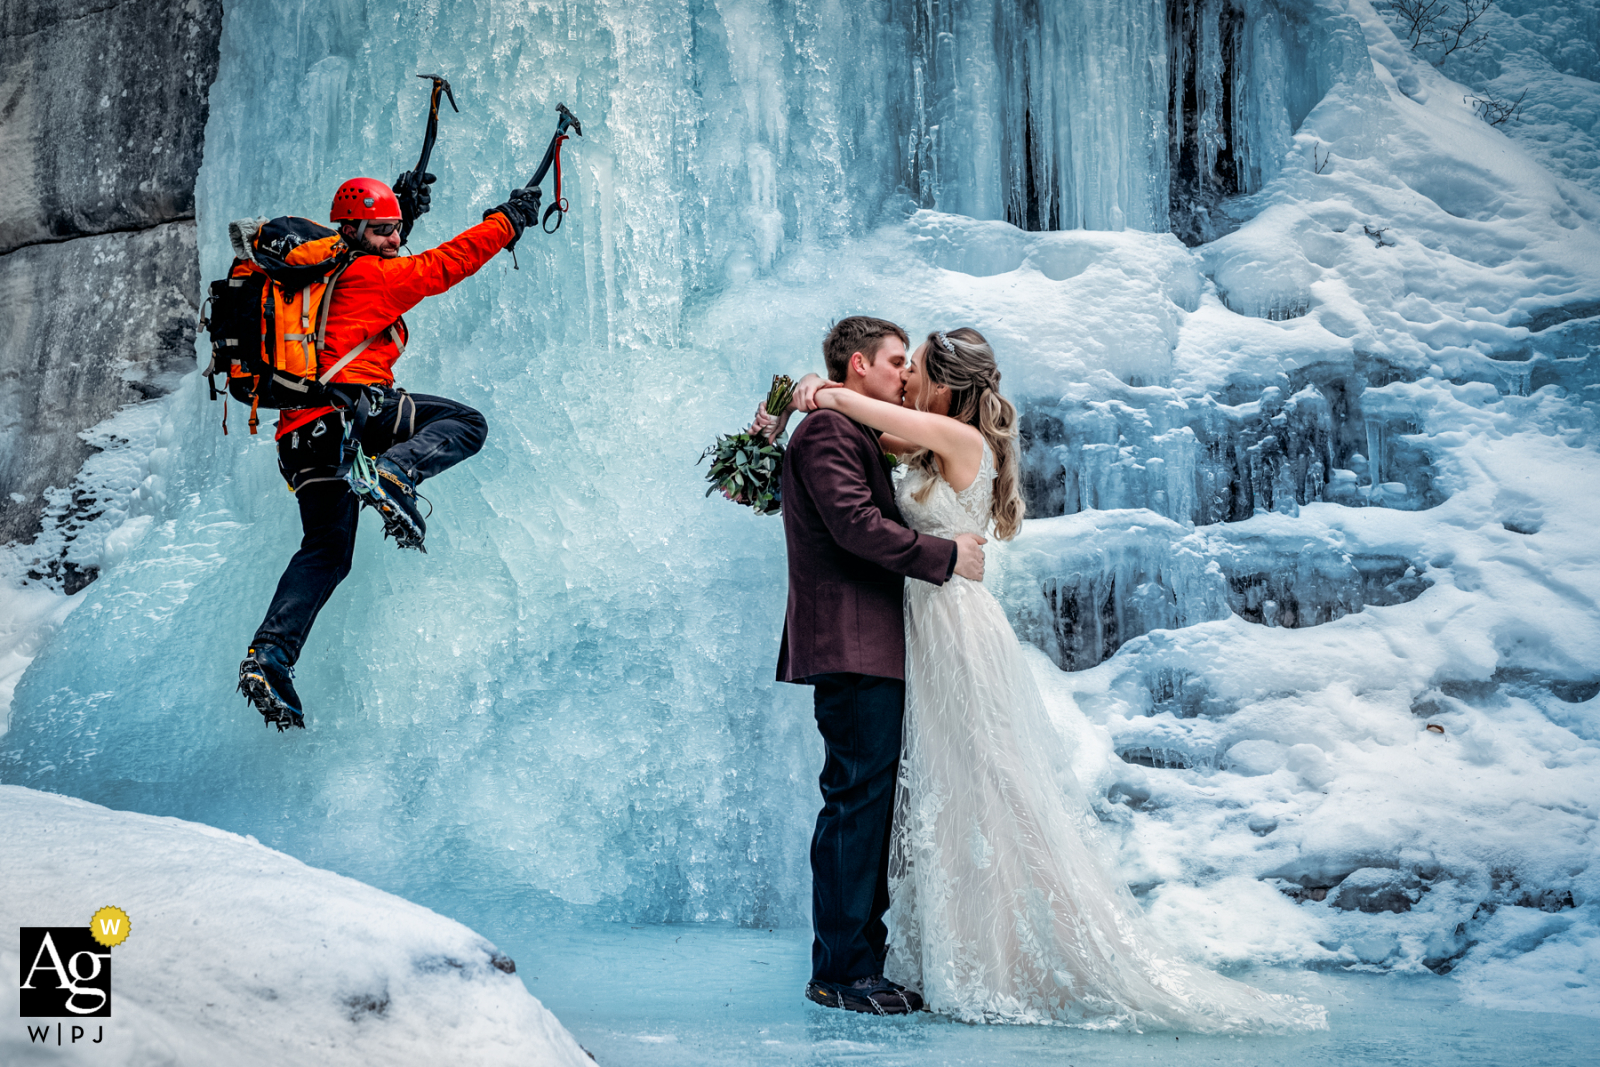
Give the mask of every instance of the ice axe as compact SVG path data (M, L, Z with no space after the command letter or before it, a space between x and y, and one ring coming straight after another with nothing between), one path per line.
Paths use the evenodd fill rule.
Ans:
M405 185L414 199L424 191L428 164L435 144L438 130L441 94L447 97L454 111L459 112L449 81L439 74L417 74L418 78L432 81L430 105L423 147L416 167L401 184ZM403 219L401 233L403 243L407 240L416 219L412 217Z
M552 137L546 152L534 175L524 188L535 190L535 204L542 193L539 187L553 164L555 169L554 200L541 219L541 225L546 233L553 233L559 229L567 209L567 203L561 192L560 145L567 137L566 131L570 128L577 136L582 137L581 122L562 102L555 105L559 116L556 130ZM557 224L553 227L548 224L553 215Z

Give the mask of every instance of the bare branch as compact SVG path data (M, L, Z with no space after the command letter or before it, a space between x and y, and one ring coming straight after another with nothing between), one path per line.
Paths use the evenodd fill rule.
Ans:
M1438 67L1452 54L1475 52L1487 42L1489 35L1478 28L1479 22L1496 0L1462 0L1459 12L1452 12L1451 0L1384 0L1380 8L1393 14L1400 35L1410 42L1411 51L1441 49L1441 53L1431 62Z
M1410 41L1412 52L1424 44L1435 44L1438 36L1436 25L1448 12L1449 6L1448 0L1386 0L1380 7L1395 14L1400 24L1402 35Z
M1464 0L1464 14L1461 21L1446 25L1438 43L1447 47L1434 63L1435 67L1441 65L1446 58L1457 51L1468 53L1478 50L1488 39L1487 33L1473 33L1474 26L1493 5L1494 0Z
M1462 98L1492 127L1520 118L1527 89L1513 100L1505 100L1487 92L1482 96L1470 96Z

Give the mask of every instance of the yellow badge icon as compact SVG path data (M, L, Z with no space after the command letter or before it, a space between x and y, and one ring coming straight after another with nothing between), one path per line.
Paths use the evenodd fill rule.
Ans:
M95 941L105 947L110 948L120 944L130 935L130 920L126 912L115 906L106 906L95 912L90 921L90 932Z

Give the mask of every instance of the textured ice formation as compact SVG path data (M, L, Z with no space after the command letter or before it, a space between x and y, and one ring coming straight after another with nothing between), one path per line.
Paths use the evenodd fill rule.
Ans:
M1482 954L1489 961L1514 957L1504 941L1514 928L1533 931L1525 949L1558 935L1571 947L1550 954L1582 959L1592 913L1595 875L1587 838L1600 804L1593 785L1597 677L1589 650L1600 635L1588 598L1594 560L1579 544L1600 516L1592 493L1544 509L1539 534L1519 534L1496 521L1508 482L1551 504L1563 497L1556 485L1600 471L1588 448L1575 468L1569 444L1534 429L1490 439L1481 429L1456 457L1474 471L1441 506L1418 515L1315 504L1294 520L1267 514L1237 525L1308 535L1325 521L1324 539L1384 548L1404 558L1431 560L1428 589L1407 603L1376 607L1316 627L1262 629L1233 618L1138 637L1096 669L1066 676L1080 706L1105 727L1121 759L1153 768L1131 789L1106 790L1119 803L1138 807L1125 819L1149 885L1209 884L1215 870L1275 884L1321 927L1314 940L1340 959L1449 971L1479 942L1501 945ZM1537 421L1529 402L1506 397L1475 417L1504 404L1505 428ZM1460 427L1474 416L1465 404L1442 406L1436 427ZM1591 1003L1591 964L1573 978L1573 1004ZM1547 550L1565 562L1541 579L1535 560ZM1542 925L1513 918L1519 908L1559 916Z
M1002 85L941 66L945 39L897 6L625 5L337 7L323 20L263 4L230 7L199 199L204 273L220 271L230 216L293 211L317 216L340 178L410 166L424 99L417 69L450 75L464 114L444 116L434 211L413 236L420 247L467 225L531 169L560 99L585 118L586 138L567 145L569 222L414 313L402 384L481 406L492 426L484 453L431 484L430 555L398 555L369 528L299 667L311 728L300 737L269 735L232 691L235 667L299 530L266 440L221 436L197 382L160 405L134 516L80 561L103 572L48 640L15 640L7 664L27 658L0 753L3 780L217 824L445 911L486 931L553 916L803 924L808 905L805 859L820 753L805 692L771 682L784 583L780 526L706 499L694 459L715 434L743 423L773 372L813 369L827 324L850 311L884 314L920 332L971 323L997 345L1006 388L1025 408L1030 523L1016 545L994 551L994 582L1024 637L1135 885L1173 938L1212 961L1256 959L1461 972L1494 998L1532 966L1564 1011L1592 1003L1597 797L1600 565L1594 556L1600 200L1473 115L1460 86L1407 54L1366 3L1245 5L1239 40L1306 40L1304 119L1272 133L1263 108L1232 129L1258 128L1259 189L1216 202L1231 232L1192 251L1113 193L1138 157L1100 153L1089 195L1060 161L1089 158L1056 139L1053 204L1097 204L1099 230L1033 232L1006 222L1005 185L971 186L944 162L927 188L903 57L933 41L930 79L956 93ZM1138 117L1056 93L1052 137ZM963 128L962 167L1015 165L981 124L1003 101ZM1127 15L1147 70L1167 62L1169 41L1142 6Z
M10 1024L0 1036L0 1056L7 1063L228 1063L241 1065L457 1062L582 1066L593 1063L567 1031L516 979L514 962L466 926L330 871L318 870L246 838L178 820L112 811L96 804L0 785L0 816L8 830L0 846L7 890L0 897L0 958L8 974L26 970L32 961L19 959L19 926L86 926L95 911L113 901L131 918L129 938L110 950L112 1014L91 1024L82 1044L34 1043L17 1020L18 988L6 981L0 1004Z
M1007 599L1019 634L1048 654L1064 670L1085 670L1111 657L1125 642L1154 629L1177 629L1233 615L1253 623L1294 628L1325 624L1371 605L1394 605L1416 599L1430 584L1425 563L1420 566L1394 551L1354 550L1344 530L1318 530L1313 523L1243 523L1197 529L1142 511L1090 510L1068 517L1030 521L1013 546L1004 550L991 583Z
M1233 228L1222 201L1260 189L1277 171L1294 130L1334 81L1360 71L1364 59L1352 45L1354 24L1294 5L1218 0L1147 0L1118 4L989 3L889 6L910 29L911 66L907 115L901 120L909 172L903 180L919 206L982 219L1003 219L1027 230L1119 229L1171 230L1193 245Z

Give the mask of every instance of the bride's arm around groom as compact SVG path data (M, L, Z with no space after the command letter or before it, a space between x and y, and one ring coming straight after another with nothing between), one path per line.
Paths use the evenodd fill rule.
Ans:
M847 672L903 679L903 578L912 577L940 586L956 573L980 582L983 574L981 539L968 536L955 541L916 532L905 526L895 501L888 458L881 451L877 433L837 412L819 409L809 413L794 433L784 457L782 495L789 582L785 632L780 653L778 680L795 682L820 673ZM873 387L898 401L899 371L893 351L881 351L873 363L858 352L852 357L866 367L865 373L847 371L843 387L873 395Z

